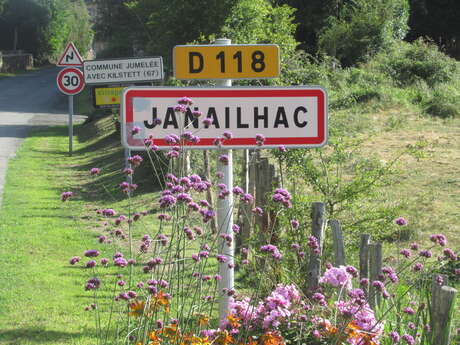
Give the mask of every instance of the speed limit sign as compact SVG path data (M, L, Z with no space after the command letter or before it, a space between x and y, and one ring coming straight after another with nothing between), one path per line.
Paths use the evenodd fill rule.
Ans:
M79 93L83 90L84 86L84 77L82 72L78 68L68 67L70 68L65 68L58 73L57 78L57 86L61 92L67 95L74 95Z

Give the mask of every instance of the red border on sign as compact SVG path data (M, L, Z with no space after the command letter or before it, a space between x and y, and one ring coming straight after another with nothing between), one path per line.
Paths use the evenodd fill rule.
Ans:
M57 85L59 90L63 93L69 95L73 95L77 94L83 90L84 86L85 86L83 73L78 69L73 67L63 68L58 74L57 77ZM62 80L65 74L70 72L73 72L77 74L79 78L80 83L76 89L72 90L67 89L64 85L63 86Z
M318 106L318 125L317 130L318 136L314 137L270 137L265 139L264 146L277 146L281 145L296 146L308 145L319 146L325 143L327 138L326 128L326 95L324 89L304 88L266 89L262 88L228 89L218 89L214 90L210 89L201 90L197 89L185 89L139 89L127 90L124 95L124 100L125 118L126 124L133 123L133 98L137 97L144 98L180 98L186 96L192 98L196 97L219 98L244 98L253 97L263 98L286 97L316 97ZM255 136L250 138L236 138L224 141L222 146L256 146ZM187 144L187 146L197 147L206 146L213 146L214 139L210 138L202 138L198 144ZM143 141L128 136L127 141L127 145L139 147L143 145ZM160 147L165 146L171 146L162 139L155 139L155 144Z
M83 65L83 61L80 54L79 53L73 42L69 42L69 43L65 49L58 62L56 65L59 66L63 67L68 66L81 66ZM68 52L71 48L73 49L80 63L76 64L71 64L62 62L63 58L64 59Z

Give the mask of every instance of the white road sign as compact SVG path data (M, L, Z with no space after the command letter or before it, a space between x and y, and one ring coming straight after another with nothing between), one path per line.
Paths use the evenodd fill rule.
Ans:
M79 69L71 67L63 69L58 73L57 80L57 85L59 90L63 93L67 95L74 95L79 93L84 89L83 73Z
M58 61L57 66L81 66L83 65L83 61L77 49L71 41L66 47L63 54L62 55Z
M145 150L144 140L152 136L155 145L163 149L170 149L171 145L164 139L171 134L180 135L187 132L199 137L199 142L184 142L192 148L200 148L204 149L215 148L214 139L223 137L223 132L232 132L233 138L221 141L224 148L248 148L257 146L256 136L265 138L263 148L275 148L281 145L300 148L325 146L327 140L327 95L325 90L319 87L309 87L303 86L290 88L154 88L132 87L124 90L122 98L122 142L125 147L135 150ZM185 96L193 99L194 104L188 107L185 113L174 112L174 107L179 99ZM194 116L193 111L203 112L199 119ZM213 124L207 125L202 121L208 117Z
M128 83L144 82L149 81L161 80L164 78L162 57L147 57L145 58L119 59L105 60L92 60L84 61L83 65L85 81L86 84L105 84Z

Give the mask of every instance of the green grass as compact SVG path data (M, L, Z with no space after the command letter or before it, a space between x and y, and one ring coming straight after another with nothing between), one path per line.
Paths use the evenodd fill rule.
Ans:
M5 283L0 286L0 345L27 344L96 344L96 332L93 313L83 309L93 302L92 293L84 290L86 280L94 276L99 276L104 283L98 292L103 298L98 300L101 311L101 319L106 321L109 316L107 307L113 297L112 290L117 272L113 267L97 269L95 274L79 265L69 266L68 259L75 255L82 257L85 250L98 248L101 252L101 257L111 258L114 252L120 250L127 252L126 241L115 241L110 245L104 246L97 243L97 235L106 234L109 228L105 226L102 217L96 214L96 210L111 207L121 214L145 210L151 213L157 212L155 185L151 181L151 172L147 169L136 170L135 181L142 186L130 200L119 189L117 185L125 179L120 172L123 165L123 152L111 118L106 117L85 125L77 126L73 156L69 157L67 151L67 130L63 126L35 132L24 142L15 159L10 161L2 208L0 212L0 280ZM137 239L146 233L154 234L158 229L156 217L146 217L133 225L133 234ZM147 278L140 272L145 258L136 254L138 263L134 269L133 283ZM60 194L64 191L74 191L76 196L66 203L60 202ZM101 167L101 175L92 178L88 172L91 167ZM205 270L211 275L214 270L209 267ZM179 306L172 306L173 313ZM118 317L126 315L123 311Z
M121 211L128 209L127 199L116 187L124 178L118 173L123 162L121 146L112 130L110 118L98 126L76 127L75 149L72 158L67 155L67 128L59 127L35 132L23 144L16 157L10 161L0 216L0 308L0 344L95 344L94 313L83 311L84 307L92 303L89 293L84 291L84 284L88 275L85 269L68 266L68 259L75 255L83 256L84 250L96 247L96 236L103 232L102 222L95 217L95 210L109 206ZM147 204L148 195L139 193L139 197L131 201L131 207L139 209ZM77 195L72 201L64 203L60 202L60 193L73 190ZM99 179L91 178L88 173L89 168L97 166L101 168L104 173Z
M59 198L60 192L72 188L71 171L59 167L70 163L66 153L66 128L54 128L46 131L37 132L23 144L16 158L10 161L3 204L0 214L0 291L0 344L89 344L93 332L91 316L83 311L81 304L85 298L79 281L80 271L70 276L66 260L74 253L80 253L91 239L91 235L82 228L72 215L71 205L63 205Z

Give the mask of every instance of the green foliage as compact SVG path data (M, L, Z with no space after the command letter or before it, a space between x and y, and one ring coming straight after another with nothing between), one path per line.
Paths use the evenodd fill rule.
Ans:
M155 0L134 0L126 3L130 17L135 19L125 26L121 24L118 28L129 30L133 38L134 45L140 47L146 54L160 55L164 57L167 63L171 60L172 50L175 45L184 44L196 40L202 36L208 36L217 32L230 11L233 1L227 0L208 0L200 1L200 6L197 6L196 1L173 0L169 1ZM203 9L206 8L206 16L203 16ZM107 9L111 12L111 7ZM122 23L126 23L125 19ZM134 27L130 26L134 23ZM110 34L114 35L114 31Z
M402 153L388 162L382 162L379 158L365 156L360 151L361 140L347 138L341 134L330 139L327 147L319 149L306 150L290 150L284 155L285 167L289 176L295 176L294 185L303 180L316 196L316 201L325 202L329 218L336 218L342 221L349 234L358 234L365 230L377 238L381 238L387 235L388 224L401 212L402 203L393 203L385 201L385 197L381 193L381 187L389 185L393 177L397 175L395 165L402 155ZM356 243L356 238L350 235L349 240ZM306 199L305 208L311 200Z
M440 48L445 52L457 58L460 58L460 46L458 36L460 29L460 21L458 20L460 13L460 2L457 0L412 0L410 2L411 10L409 22L411 28L408 37L411 41L420 37L428 37L437 43Z
M143 19L137 15L138 11L134 9L135 3L127 3L117 0L102 0L98 2L98 13L99 19L94 26L96 40L104 43L104 50L96 52L99 58L108 57L128 57L134 55L134 47L140 46L142 49L141 41L145 45L148 40L148 31L143 25ZM146 17L146 11L141 14Z
M320 49L329 55L337 57L344 66L349 66L365 60L368 56L373 55L382 49L388 47L390 43L396 39L402 39L405 35L407 31L408 5L406 0L389 0L379 1L357 0L357 1L346 3L342 8L339 15L329 17L328 25L326 25L320 34L319 39L319 45Z
M265 43L278 44L281 49L281 55L282 59L286 59L293 55L297 44L294 35L296 26L293 22L293 15L295 10L287 5L275 7L265 0L239 0L233 8L229 16L226 20L221 32L223 36L231 39L234 44L250 44Z
M68 42L72 40L83 55L88 50L92 40L92 33L89 22L89 17L86 6L83 0L74 1L66 0L6 0L0 26L0 30L6 34L0 37L0 49L11 50L16 49L31 52L39 63L43 63L47 61L54 62L59 56Z
M399 42L393 46L379 57L380 66L381 70L393 78L397 85L402 86L406 86L411 85L420 80L424 80L431 88L437 84L453 81L459 77L459 71L458 62L439 51L436 45L420 40L418 40L410 44L403 42Z
M295 10L287 5L279 6L274 6L264 0L240 0L235 5L226 20L222 28L220 35L231 39L233 44L277 44L280 48L281 72L282 80L284 79L284 75L289 73L292 63L297 55L296 50L298 43L295 39L294 34L297 25L293 23ZM267 84L279 83L281 81L265 80Z
M453 118L460 117L460 94L459 90L452 87L445 87L436 89L429 100L425 102L425 112L431 115L442 118Z

